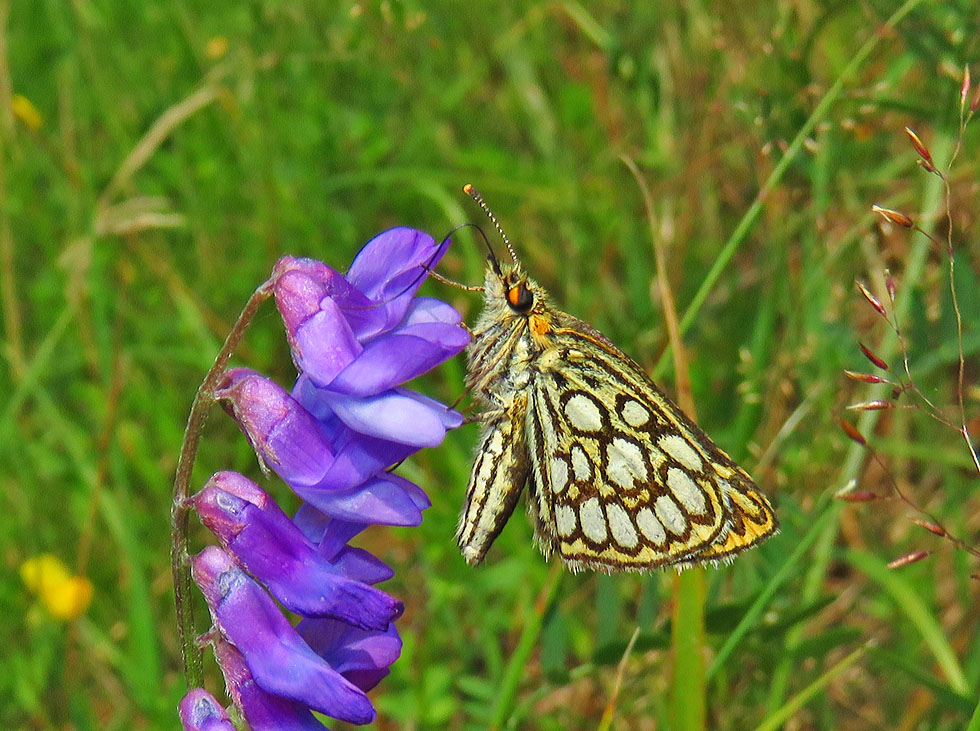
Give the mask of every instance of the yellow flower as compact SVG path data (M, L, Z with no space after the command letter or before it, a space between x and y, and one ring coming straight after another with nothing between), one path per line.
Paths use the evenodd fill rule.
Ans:
M208 40L205 49L205 56L211 60L216 60L222 58L226 53L228 49L228 41L226 37L222 36L216 36Z
M40 113L30 100L25 96L18 94L13 94L11 101L11 106L14 116L26 126L35 131L39 130L43 123L43 119Z
M21 565L20 574L25 586L33 593L38 595L49 614L56 619L68 620L76 618L86 611L91 601L93 593L93 585L87 578L80 576L73 576L61 560L52 554L41 554L26 561Z

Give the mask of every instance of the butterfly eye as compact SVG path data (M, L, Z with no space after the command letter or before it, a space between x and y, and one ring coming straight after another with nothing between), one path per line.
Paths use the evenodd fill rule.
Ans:
M507 292L507 301L512 310L518 313L526 313L532 307L534 299L532 294L524 282L520 283L510 287Z

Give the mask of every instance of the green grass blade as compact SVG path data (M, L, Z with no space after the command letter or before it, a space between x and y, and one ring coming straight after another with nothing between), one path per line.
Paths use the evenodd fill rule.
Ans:
M539 596L533 611L525 624L518 642L505 669L499 692L498 699L493 711L491 728L498 729L504 726L512 712L519 684L533 649L539 637L545 616L556 597L563 573L563 565L557 560L552 566L545 584Z
M844 85L867 60L871 53L885 36L879 28L868 38L824 95L787 147L785 152L760 189L754 200L719 253L680 320L680 330L682 335L689 329L718 279L761 214L766 197L778 183L802 149L805 142L814 129L826 116L844 90ZM923 0L907 0L884 24L883 28L892 28L914 9ZM653 369L653 378L663 377L671 349L667 346Z
M787 558L783 564L769 580L717 653L706 674L707 679L711 680L723 666L739 643L749 631L757 625L765 609L776 593L791 577L793 570L828 525L834 512L825 507L818 517Z
M861 646L825 672L816 680L794 696L780 708L768 716L766 720L757 727L756 731L774 731L780 727L819 693L836 677L864 656L867 650L867 646Z
M946 678L952 689L959 694L966 694L969 689L969 684L953 650L933 614L910 584L903 579L900 573L887 568L886 563L874 555L864 551L852 550L847 553L850 563L878 584L891 596L896 606L907 618L920 634Z
M966 731L980 731L980 700L978 700L978 703L973 713Z
M706 579L704 569L692 568L682 572L675 577L675 605L672 624L673 682L671 702L671 727L680 731L700 731L705 728L706 717L705 666L702 650L705 640L705 628L704 624L706 589Z

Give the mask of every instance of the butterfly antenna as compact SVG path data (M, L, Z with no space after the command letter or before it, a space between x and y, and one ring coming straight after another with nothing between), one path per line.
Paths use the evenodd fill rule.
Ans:
M484 241L489 253L489 257L495 272L499 276L503 276L497 259L490 243L485 233L479 225L469 222L456 225L445 237L443 241L448 241L454 233L464 228L472 228L476 230ZM469 291L483 291L485 287L479 286L471 286L458 283L443 277L430 268L430 274L435 278L447 284Z
M484 200L481 194L470 184L463 185L463 191L477 202L492 222L505 244L515 264L518 265L519 261L511 243L495 216ZM499 266L497 270L499 274Z

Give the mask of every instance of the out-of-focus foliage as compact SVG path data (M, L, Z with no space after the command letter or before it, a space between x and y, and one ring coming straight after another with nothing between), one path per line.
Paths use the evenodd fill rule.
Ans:
M903 325L918 386L940 407L955 404L957 350L944 253L871 216L871 203L903 210L945 239L942 186L919 168L902 127L914 127L942 167L954 146L962 68L978 59L980 8L973 2L921 3L883 34L892 3L577 3L332 2L146 3L130 0L48 3L0 1L0 92L0 537L8 580L0 584L0 725L6 728L175 728L182 693L168 566L170 491L184 420L195 390L241 305L282 254L310 255L340 267L372 234L399 224L442 235L461 222L486 222L459 188L468 181L482 189L532 274L564 309L592 323L651 370L667 341L640 190L619 156L635 159L652 188L674 296L682 313L790 142L868 39L878 39L763 201L761 211L685 336L699 422L777 502L783 533L707 578L708 724L716 729L745 729L770 720L805 688L788 728L962 728L973 712L980 675L977 561L914 524L898 499L846 505L831 498L851 476L880 495L891 489L883 471L840 431L836 416L867 393L841 371L869 369L856 343L881 347L888 330L852 285L858 277L884 296L882 270L889 266L909 304ZM381 727L484 728L499 710L509 660L526 628L542 624L519 670L509 717L514 728L595 728L612 697L617 665L636 626L640 635L622 670L613 722L624 728L669 728L671 576L563 576L545 617L534 613L551 580L523 515L515 515L480 568L466 567L452 541L477 428L467 425L402 467L434 500L421 529L375 529L360 540L398 569L384 589L405 601L403 657L376 692ZM961 438L918 411L891 410L866 434L900 484L950 530L974 544L980 541L980 484ZM976 433L980 315L977 128L970 127L949 183L966 358L966 408ZM26 559L54 554L95 586L89 612L67 625L51 617L17 575ZM264 478L232 421L215 413L198 460L197 485L218 469L242 470L287 502L284 486ZM289 385L295 376L278 319L270 307L250 332L238 360ZM483 244L464 230L440 269L444 275L473 285L482 281ZM464 388L458 359L418 386L452 403ZM424 290L450 300L473 321L480 299L430 280ZM923 561L888 572L885 563L915 549L936 551Z

